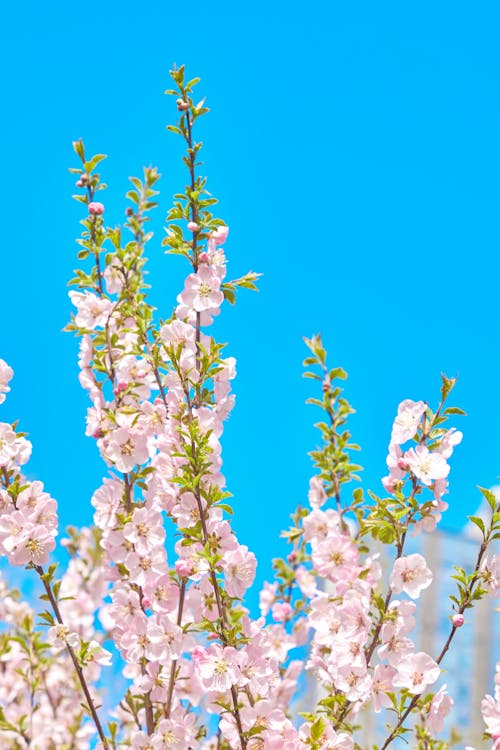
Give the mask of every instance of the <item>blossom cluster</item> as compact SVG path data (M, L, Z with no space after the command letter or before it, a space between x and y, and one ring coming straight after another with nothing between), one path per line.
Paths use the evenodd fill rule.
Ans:
M474 571L457 570L457 594L450 603L450 633L439 654L417 650L414 634L419 598L434 578L423 555L406 551L408 534L432 533L447 506L442 498L448 490L449 461L463 434L444 422L460 410L444 407L454 382L443 377L442 400L434 413L424 401L402 401L393 425L383 487L389 496L366 501L359 486L349 496L343 486L357 477L346 420L352 411L336 382L346 376L340 368L328 370L320 336L307 340L309 376L321 382L322 400L312 400L325 412L321 447L312 453L315 467L306 506L297 508L286 536L292 548L286 558L274 560L275 577L260 592L260 618L253 617L243 601L256 576L256 555L234 533L222 459L223 428L234 406L235 361L209 331L225 302L234 303L239 288L255 288L256 273L227 280L229 226L210 213L215 201L196 171L201 144L192 139L194 124L208 110L191 97L197 80L185 82L183 68L172 73L180 120L173 130L185 139L189 183L169 211L164 245L190 265L169 319L158 321L146 298L144 276L148 213L155 205L157 170L145 168L143 180L132 178L125 227L106 227L106 209L96 194L104 187L96 170L104 155L87 159L82 141L73 144L82 166L74 170L85 214L78 258L92 261L91 271L79 269L69 295L75 310L68 328L79 336L79 381L90 397L85 430L94 440L107 472L92 497L94 527L71 530L63 543L71 559L59 579L50 560L57 534L57 506L38 480L28 481L23 473L32 446L15 425L0 424L0 552L10 563L36 572L48 607L40 616L46 627L35 626L35 614L0 582L0 615L7 629L0 637L0 735L7 750L59 748L117 750L351 750L360 747L355 727L366 710L391 716L381 750L410 730L421 748L434 748L454 703L446 685L438 685L447 651L476 600L500 590L500 557L490 554L489 544L500 531L498 501L484 490L492 511L491 522L475 519L483 537ZM499 670L493 696L487 695L481 705L487 731L497 748L500 734ZM122 673L124 690L116 684L104 704L100 684L110 667ZM305 711L295 712L301 681L315 686ZM0 404L8 392L13 370L0 359ZM389 571L381 565L380 543L393 549Z

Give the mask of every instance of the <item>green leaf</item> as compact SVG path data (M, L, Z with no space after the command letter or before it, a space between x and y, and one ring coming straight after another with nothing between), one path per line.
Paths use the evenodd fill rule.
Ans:
M83 140L81 138L76 141L72 142L73 148L75 152L80 158L83 162L85 161L85 157Z
M84 168L87 173L91 173L100 162L107 158L105 154L96 154L88 161L84 163Z
M472 516L468 516L468 520L470 521L479 528L482 533L483 537L485 536L485 525L483 520L479 517Z
M478 488L484 497L487 501L492 511L495 512L500 503L497 499L495 495L491 490L478 486Z
M455 385L456 383L456 378L448 378L445 374L441 374L442 381L441 392L442 400L445 401L447 397Z
M456 415L467 416L466 412L461 409L458 407L448 407L442 412L444 416L452 415Z

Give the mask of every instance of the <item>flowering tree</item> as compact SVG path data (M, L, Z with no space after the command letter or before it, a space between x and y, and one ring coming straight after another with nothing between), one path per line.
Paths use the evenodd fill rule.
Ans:
M108 471L92 498L95 527L71 530L64 543L71 559L62 576L50 561L57 533L57 505L38 481L29 482L22 472L32 446L15 425L0 423L0 551L13 566L22 566L40 579L47 608L38 614L2 581L0 649L0 746L9 750L81 750L85 748L146 750L240 748L244 750L349 750L360 747L355 728L363 711L386 711L389 721L380 750L411 733L411 743L422 750L449 746L438 737L453 702L444 685L437 689L442 663L468 611L479 599L500 590L500 558L489 553L490 542L500 536L500 506L491 491L481 490L492 511L490 522L472 517L482 537L473 571L457 569L448 636L437 655L417 651L411 637L418 600L434 577L422 555L406 553L408 534L432 534L444 510L450 456L463 435L446 421L461 411L445 405L455 382L443 376L441 398L434 412L427 403L407 400L400 404L390 439L383 497L343 487L358 477L347 420L352 411L338 384L347 376L341 368L330 369L320 336L307 340L306 377L316 380L321 393L310 401L322 410L321 446L312 453L315 468L306 505L296 508L286 537L291 547L287 558L274 560L275 580L265 584L260 596L261 618L253 620L243 600L255 577L256 557L232 531L230 498L221 469L221 435L235 398L230 391L236 362L208 332L224 301L234 304L240 288L256 289L257 273L227 280L224 248L229 228L211 213L216 202L198 171L201 145L193 136L197 120L208 111L203 100L195 105L192 93L198 80L186 81L182 67L171 72L180 121L169 129L185 140L189 181L168 212L165 247L186 259L189 270L171 317L157 321L145 293L144 273L148 215L155 206L157 169L146 168L142 179L132 178L125 227L107 227L98 194L104 187L96 170L104 155L87 158L81 139L73 145L82 165L74 170L85 214L78 258L87 265L76 272L70 297L77 310L67 328L80 338L80 382L90 396L86 433L94 438ZM482 707L487 736L500 748L500 664L493 696L485 697ZM127 679L123 695L114 687L103 709L100 680L113 663ZM318 687L304 712L295 712L298 677L304 669ZM4 400L13 371L0 359L0 402ZM390 569L383 575L377 551L382 544L393 550Z

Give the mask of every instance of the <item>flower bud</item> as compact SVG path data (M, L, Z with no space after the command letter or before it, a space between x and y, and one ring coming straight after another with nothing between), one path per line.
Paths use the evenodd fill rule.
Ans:
M178 575L183 578L188 576L192 574L193 570L191 561L183 559L178 559L175 564L175 568Z
M190 108L189 107L189 103L185 101L181 98L176 99L177 109L180 111L185 111Z
M192 221L190 221L187 225L188 230L194 233L199 231L200 227L199 226L196 222Z
M88 205L88 209L90 214L93 215L102 215L104 212L104 206L102 203L98 202L90 202Z
M452 623L455 628L457 628L461 627L464 623L464 616L461 614L454 614L452 618Z

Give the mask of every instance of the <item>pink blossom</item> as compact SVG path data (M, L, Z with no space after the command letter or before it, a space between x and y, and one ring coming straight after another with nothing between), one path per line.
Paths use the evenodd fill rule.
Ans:
M485 587L493 597L497 597L498 593L500 590L500 555L492 555L491 558L486 558L481 567L482 581Z
M285 621L289 618L293 611L291 605L287 602L276 602L272 608L272 616L275 621L281 622Z
M481 712L488 732L494 737L500 736L500 700L495 701L491 695L486 695L481 704Z
M440 668L433 659L424 652L418 652L403 656L396 666L397 673L393 680L393 685L396 687L406 688L411 694L421 694L428 686L433 684L439 678L440 672Z
M445 459L448 459L452 454L455 446L461 443L463 437L463 433L459 431L454 428L449 429L441 439L439 443L438 450Z
M90 292L84 292L70 291L69 296L72 302L77 308L78 311L75 317L75 324L81 328L93 330L98 327L105 327L110 316L113 306L111 301L105 298L101 298Z
M465 620L463 615L461 614L456 614L452 616L452 623L455 628L459 628L463 626Z
M327 498L321 477L317 476L313 476L310 480L309 487L308 499L311 507L316 508L320 508L326 502Z
M220 279L210 266L202 265L196 273L191 274L186 278L184 290L178 297L178 302L183 303L197 312L208 311L219 308L223 301L224 296L220 289Z
M10 387L7 385L13 376L13 371L11 367L2 359L0 359L0 404L5 401L5 396L4 394L10 391Z
M257 562L254 553L250 552L246 546L242 545L233 550L229 550L224 557L225 588L229 596L237 597L241 598L254 581Z
M348 536L340 534L334 537L330 537L318 543L313 550L312 557L314 565L319 574L332 580L346 580L357 576L359 569L357 564L359 556L358 548Z
M442 731L444 720L451 710L454 702L445 689L448 687L444 684L436 694L432 698L431 702L428 707L428 712L425 720L425 724L433 734L437 734Z
M404 454L404 460L406 464L415 477L421 480L424 485L430 486L434 480L439 480L444 479L449 475L450 468L442 454L437 451L431 452L426 446L421 445L411 449Z
M411 555L399 558L395 561L392 573L390 579L390 586L394 593L397 594L403 591L413 599L419 598L421 592L429 586L432 581L432 573L428 568L425 560L420 554L416 553Z
M408 399L400 403L398 410L398 414L393 425L391 437L391 442L399 445L414 437L417 431L419 422L427 407L426 403L422 401L416 402Z
M192 654L193 660L200 675L203 684L206 689L218 692L224 692L234 685L238 684L242 677L239 667L239 661L238 652L232 647L227 647L223 648L213 643L208 649L199 647L195 648Z
M117 470L126 473L130 472L136 465L145 463L149 457L149 448L146 436L129 430L124 427L119 427L106 436L103 443L105 457L115 464Z
M264 582L263 587L260 593L259 598L259 603L261 614L265 617L267 615L276 599L276 594L278 585L277 582L272 583Z
M377 664L374 671L372 686L372 694L374 711L378 713L384 708L391 708L392 702L388 694L390 692L394 692L393 681L396 671L393 666Z

